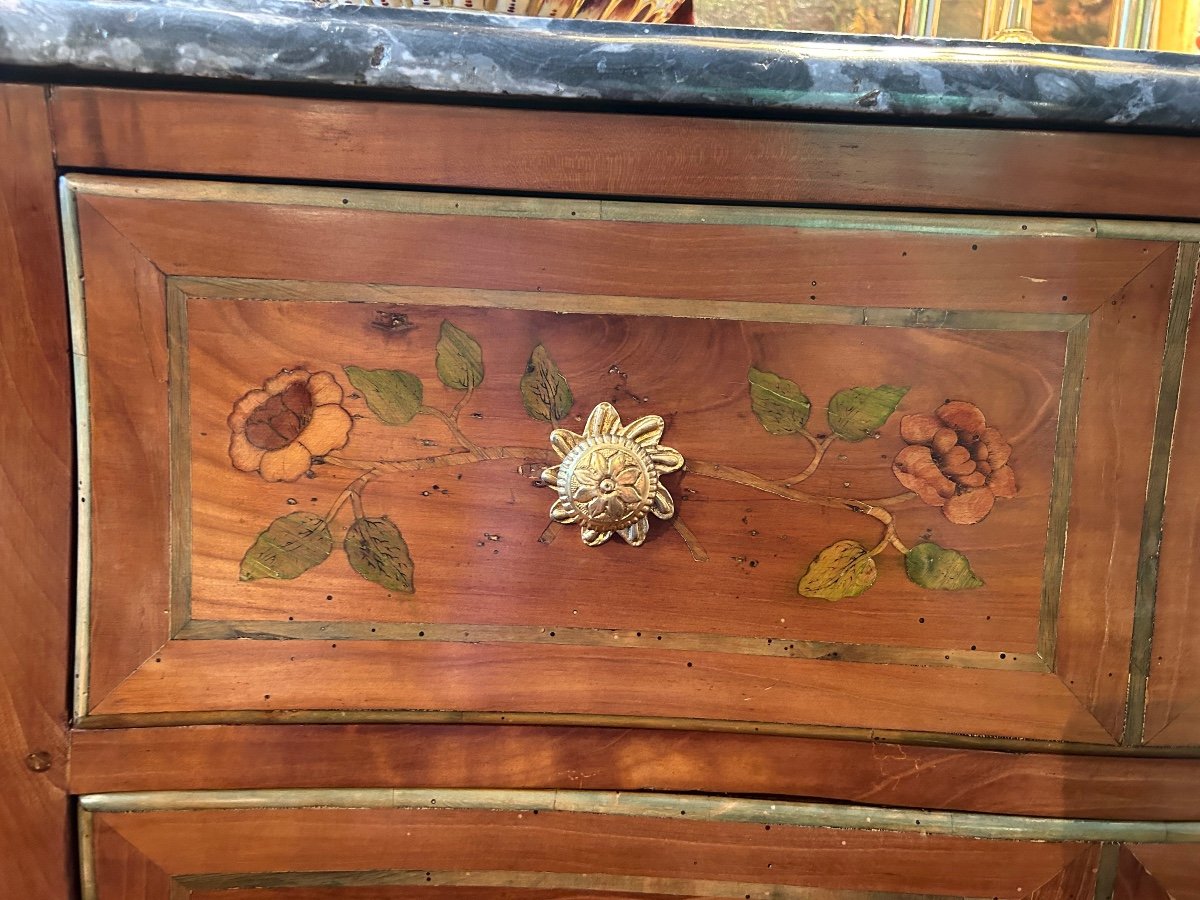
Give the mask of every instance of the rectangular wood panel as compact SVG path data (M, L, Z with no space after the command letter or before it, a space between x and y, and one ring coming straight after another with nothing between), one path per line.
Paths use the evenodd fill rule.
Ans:
M496 640L541 637L626 645L696 632L695 649L764 653L797 640L963 651L1009 652L1017 665L1036 652L1057 395L1065 353L1065 335L1053 332L967 334L934 330L902 330L427 306L438 299L413 290L387 308L407 317L409 330L400 336L373 327L379 306L340 302L191 299L187 303L192 524L191 620L196 621L372 623L392 641L420 636L405 622L438 626L438 638L454 638L446 626L500 626L475 635ZM1020 493L975 528L953 529L939 510L907 496L891 465L905 444L895 428L875 439L835 442L808 479L797 479L816 460L813 447L800 436L771 435L752 416L746 373L756 365L800 380L819 406L847 386L884 383L908 388L903 408L916 412L941 406L947 392L973 399L1020 444L1012 467L1022 473ZM582 550L577 527L539 541L554 497L538 476L557 459L547 441L549 426L527 414L520 386L531 354L539 344L551 354L577 398L612 402L628 418L658 410L670 420L662 442L687 449L687 474L664 479L705 562L696 562L678 533L657 525L644 548ZM402 427L383 422L362 398L343 397L347 443L282 492L231 464L228 419L233 402L282 370L336 374L347 394L359 394L345 372L397 369L419 377L427 410ZM360 507L367 517L386 516L402 531L413 561L411 597L360 578L342 552L299 580L238 580L237 566L258 534L277 517L300 511L345 527L352 511L346 504L329 518L343 488L366 476ZM971 616L953 591L926 592L906 578L900 553L878 556L879 587L860 598L849 621L825 604L796 602L796 582L809 562L836 537L875 546L880 522L846 503L894 507L910 543L922 535L953 542L987 582L971 593ZM435 347L443 322L479 338L487 377L468 397L439 383ZM766 492L732 470L792 485L787 498ZM579 401L560 423L580 432L590 408ZM460 457L465 442L487 451L483 462ZM319 637L316 629L291 626L294 636ZM480 299L502 305L503 294Z
M592 715L852 727L1112 744L1121 734L1144 501L1177 244L1037 223L832 214L113 181L76 180L84 264L93 434L92 531L90 715L94 724L157 716L394 711ZM633 436L586 460L605 471L554 493L560 456L628 426Z

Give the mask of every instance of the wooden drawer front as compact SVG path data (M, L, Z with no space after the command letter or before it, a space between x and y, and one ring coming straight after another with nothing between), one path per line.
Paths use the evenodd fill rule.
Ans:
M83 281L77 293L77 352L86 357L82 564L85 634L79 710L86 724L289 718L662 719L983 735L1106 744L1124 740L1132 629L1144 627L1152 579L1138 579L1143 529L1157 529L1169 432L1155 430L1160 391L1173 403L1179 363L1163 348L1186 321L1196 250L1119 225L973 218L954 219L79 179L71 181ZM660 414L666 431L645 446L678 448L687 468L661 477L679 515L670 522L651 516L646 543L585 546L579 525L552 526L543 469L559 460L548 441L553 427L584 434L592 408L610 402L625 423Z
M713 798L583 792L363 791L99 795L83 798L82 823L86 900L255 897L304 898L422 897L607 898L661 897L784 898L895 895L1073 900L1094 896L1101 845L1062 837L1063 820L1006 820L1002 817L960 816L956 825L949 814ZM1115 845L1105 850L1108 869L1117 861ZM1105 827L1076 823L1097 834ZM1178 847L1194 856L1194 843Z

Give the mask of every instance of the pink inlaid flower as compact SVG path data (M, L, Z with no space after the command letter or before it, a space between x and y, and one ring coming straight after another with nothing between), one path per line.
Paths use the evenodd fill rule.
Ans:
M933 415L919 414L906 416L901 420L900 434L908 444L895 458L893 468L896 478L929 505L940 507L949 522L965 525L979 523L990 513L997 498L1010 499L1017 494L1017 484L1010 463L1011 447L996 428L987 425L984 415L977 406L967 401L951 400L939 407Z

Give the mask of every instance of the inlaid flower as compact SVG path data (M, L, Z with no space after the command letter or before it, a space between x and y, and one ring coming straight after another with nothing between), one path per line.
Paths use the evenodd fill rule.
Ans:
M234 467L242 471L257 471L263 479L274 482L297 480L309 470L313 458L343 447L348 442L353 420L342 405L343 392L331 373L323 371L314 373L303 369L285 369L266 381L260 388L249 391L236 402L227 420L231 433L229 456Z
M580 523L582 540L591 547L604 543L615 532L632 546L641 545L648 535L650 513L661 519L670 519L675 510L673 499L660 480L660 475L678 470L685 462L678 451L660 444L665 425L661 417L654 415L642 417L624 426L614 406L602 402L591 412L581 435L565 429L555 429L549 441L562 462L545 470L541 478L559 493L550 510L552 520L565 524Z
M908 444L895 458L893 468L896 478L929 505L940 507L948 521L957 524L976 524L990 513L997 498L1010 499L1018 493L1015 477L1009 463L1012 448L996 428L988 425L984 415L977 406L967 401L951 400L942 405L931 415L922 414L905 416L900 422L900 434Z

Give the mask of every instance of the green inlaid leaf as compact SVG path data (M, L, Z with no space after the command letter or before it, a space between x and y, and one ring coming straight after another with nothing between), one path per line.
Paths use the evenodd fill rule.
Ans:
M857 596L863 593L875 583L877 576L877 568L874 560L862 545L853 540L841 540L822 550L812 562L798 584L798 591L801 596L818 599L835 600Z
M837 436L851 442L862 441L877 431L890 417L909 388L889 385L882 385L876 388L856 387L840 391L833 396L828 407L828 419L830 427Z
M479 386L484 377L484 370L481 347L470 335L447 320L443 320L436 348L436 366L438 375L443 384L456 390L468 390Z
M525 375L520 379L520 388L524 405L529 415L535 419L553 423L567 416L574 402L574 397L567 381L542 344L538 344L534 349L528 362Z
M345 366L344 370L351 384L362 395L370 410L384 423L390 425L404 425L412 419L423 405L423 386L421 380L411 372L382 369L368 370L353 366Z
M413 580L414 564L406 543L399 529L389 519L364 517L355 520L348 529L344 541L344 548L352 568L364 578L392 591L409 594L414 592Z
M905 565L907 576L914 583L924 588L938 590L962 590L983 586L984 582L973 573L966 556L954 550L943 548L934 543L925 542L915 546L906 554Z
M811 402L795 383L771 373L751 367L748 376L750 397L752 410L764 428L771 434L794 434L804 430L811 412Z
M240 569L240 581L251 581L261 578L294 579L327 559L332 551L333 542L328 526L321 516L310 513L290 513L277 519L259 535L242 559Z

